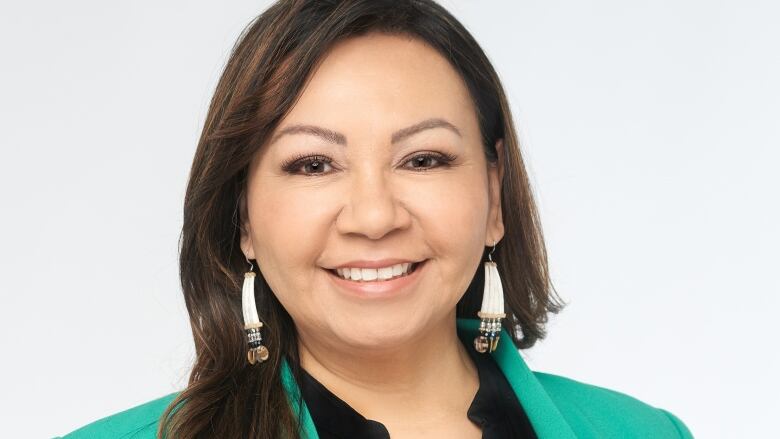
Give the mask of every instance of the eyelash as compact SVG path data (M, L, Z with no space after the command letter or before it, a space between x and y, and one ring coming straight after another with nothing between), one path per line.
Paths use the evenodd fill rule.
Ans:
M315 162L329 164L333 161L329 158L321 155L313 155L301 154L291 158L282 164L283 171L293 175L316 176L326 175L330 173L306 173L296 172L303 166ZM432 153L428 152L415 155L406 162L407 163L417 159L436 159L441 164L438 166L447 166L458 157L447 153ZM417 172L425 172L435 167L423 168Z

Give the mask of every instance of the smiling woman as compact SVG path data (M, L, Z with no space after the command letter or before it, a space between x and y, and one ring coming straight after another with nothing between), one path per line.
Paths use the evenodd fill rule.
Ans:
M320 1L288 0L275 3L248 27L235 47L216 90L192 166L185 202L181 249L181 278L197 354L187 389L86 426L67 437L176 437L268 438L289 437L354 438L462 437L466 438L687 437L691 435L677 417L622 394L560 377L529 371L518 352L543 338L547 315L562 308L549 279L542 232L506 98L497 75L483 51L458 21L438 4L427 0L366 0Z

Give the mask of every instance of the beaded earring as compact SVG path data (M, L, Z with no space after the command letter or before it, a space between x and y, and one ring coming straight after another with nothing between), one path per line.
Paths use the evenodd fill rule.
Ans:
M245 273L242 292L242 307L244 323L244 329L246 333L249 348L247 356L249 363L253 365L257 362L263 362L269 358L269 351L262 343L261 329L264 325L259 319L255 301L254 286L256 275L253 271L253 265L247 258L247 261L250 265L249 271Z
M479 330L479 334L474 340L475 349L480 353L493 352L497 347L502 326L502 319L506 316L504 312L504 298L502 286L496 263L492 259L492 253L495 251L496 241L494 241L493 248L488 255L489 261L484 261L484 267L485 273L483 299L480 311L477 313L481 320Z

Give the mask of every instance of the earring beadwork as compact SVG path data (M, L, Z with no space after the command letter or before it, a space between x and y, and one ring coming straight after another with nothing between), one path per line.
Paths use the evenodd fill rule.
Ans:
M252 365L266 361L269 357L269 352L266 346L262 345L262 340L261 329L264 325L259 319L255 301L254 286L256 275L253 271L253 264L247 260L250 264L250 270L245 273L242 294L242 307L244 323L244 329L247 336L247 340L249 348L247 355L248 362Z
M492 259L492 254L495 250L496 240L492 249L488 256L489 261L484 261L485 276L483 298L481 309L477 314L481 320L479 328L479 334L474 340L475 350L481 353L496 351L502 326L502 319L506 316L504 312L504 298L502 286L496 263Z

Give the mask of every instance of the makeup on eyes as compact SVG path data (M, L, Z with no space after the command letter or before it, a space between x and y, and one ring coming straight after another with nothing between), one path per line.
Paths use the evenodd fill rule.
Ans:
M330 173L303 173L297 172L303 166L316 164L318 168L323 164L332 166L333 160L326 156L317 154L302 153L304 154L298 154L284 161L281 166L281 169L288 174L297 175L313 176L318 175L327 175ZM404 161L404 165L414 160L434 160L438 162L438 166L419 168L406 168L418 171L415 172L422 172L444 166L445 167L457 159L457 156L448 153L433 151L425 151L412 155L408 160Z

